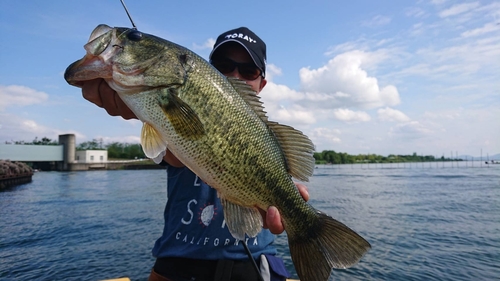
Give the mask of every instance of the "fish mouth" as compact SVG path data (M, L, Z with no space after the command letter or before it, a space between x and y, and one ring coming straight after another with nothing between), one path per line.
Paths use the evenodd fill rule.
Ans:
M75 62L68 66L64 74L65 81L71 85L81 88L85 82L99 78L108 79L112 78L112 67L107 65L97 56L87 55L85 57Z
M112 40L114 34L112 28L106 25L102 24L95 28L91 34L87 44L83 47L88 51L84 57L68 66L64 75L65 80L71 85L76 86L81 88L85 81L101 78L107 79L112 77L112 67L105 62L105 58L109 58L109 56L103 56Z
M119 27L112 28L106 25L100 25L94 29L85 47L86 53L84 57L68 66L65 71L64 78L70 85L82 88L86 81L98 79L104 79L112 89L118 92L129 93L135 93L141 90L166 86L158 82L158 79L148 79L148 76L153 76L158 75L156 70L164 67L164 59L165 47L161 45L155 47L153 52L148 52L144 55L143 47L139 46L138 40L134 36L129 36L132 29ZM178 63L178 71L185 71L184 67ZM149 46L146 41L143 45ZM180 83L182 79L175 83ZM148 38L142 38L143 41Z
M73 63L66 68L64 77L68 84L82 88L83 84L88 81L100 78L105 79L107 82L122 88L143 86L143 79L139 79L139 75L149 68L160 61L161 54L156 55L142 61L134 61L128 62L125 60L120 60L120 55L123 56L127 38L124 34L131 29L125 28L113 28L102 24L95 28L85 46L86 54L83 58ZM127 84L127 76L136 77Z

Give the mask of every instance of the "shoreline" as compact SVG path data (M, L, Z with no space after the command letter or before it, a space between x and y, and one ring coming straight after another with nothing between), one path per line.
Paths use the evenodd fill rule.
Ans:
M23 173L25 174L13 175L0 175L0 191L23 184L32 182L32 179L33 173Z

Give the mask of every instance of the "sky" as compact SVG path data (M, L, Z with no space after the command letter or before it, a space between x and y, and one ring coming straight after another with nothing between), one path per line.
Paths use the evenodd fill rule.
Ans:
M141 1L127 0L126 4L135 23L140 31L158 36L186 47L207 59L217 35L242 25L251 28L267 44L267 84L261 94L269 119L298 128L311 138L317 151L330 150L352 154L410 154L442 156L500 154L500 1L454 1L448 0L382 1L266 1L256 0L248 2L211 0L207 1L174 0L168 1ZM119 117L111 117L102 109L82 98L81 89L68 85L63 77L66 66L86 55L83 46L98 23L129 28L131 24L119 0L53 1L35 1L1 0L0 6L0 142L30 141L44 137L57 140L59 134L75 134L77 143L98 139L106 142L138 143L142 124L137 120L127 121Z

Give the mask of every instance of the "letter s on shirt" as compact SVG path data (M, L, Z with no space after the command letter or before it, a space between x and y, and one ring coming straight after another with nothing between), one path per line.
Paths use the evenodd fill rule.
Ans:
M190 207L191 207L192 204L197 204L197 200L193 199L189 201L187 205L187 213L189 214L190 218L187 220L186 221L183 217L180 222L186 225L189 225L191 223L194 216L193 212Z

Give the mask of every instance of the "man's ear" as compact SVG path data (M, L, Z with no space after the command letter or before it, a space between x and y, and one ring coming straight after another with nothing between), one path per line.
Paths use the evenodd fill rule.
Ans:
M259 92L262 91L262 90L265 86L267 84L267 80L264 78L262 78L259 86Z

